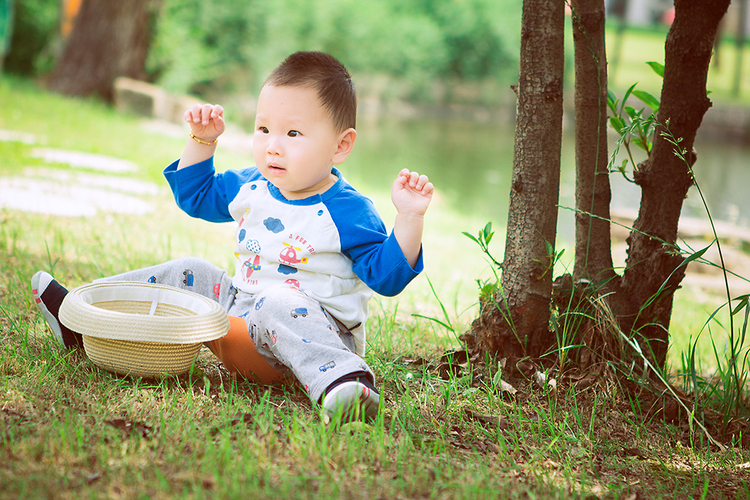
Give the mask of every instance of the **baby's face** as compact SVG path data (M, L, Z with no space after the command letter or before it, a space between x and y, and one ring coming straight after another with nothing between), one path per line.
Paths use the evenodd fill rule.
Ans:
M342 134L335 130L331 116L321 105L316 91L310 88L266 85L261 91L258 101L254 135L253 152L256 164L261 174L278 188L287 199L300 199L324 192L336 182L336 177L331 171Z

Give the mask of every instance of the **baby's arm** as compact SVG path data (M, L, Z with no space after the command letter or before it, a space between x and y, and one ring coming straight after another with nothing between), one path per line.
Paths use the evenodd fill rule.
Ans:
M434 191L433 185L425 175L420 175L416 172L411 172L407 169L403 169L399 174L392 187L392 200L397 211L393 231L396 239L404 255L412 268L416 265L420 254L423 229L424 216L430 204Z
M177 169L196 164L213 156L216 148L216 140L225 131L224 111L221 105L202 104L196 104L184 113L184 118L191 128L191 135L187 142L184 152L179 161Z

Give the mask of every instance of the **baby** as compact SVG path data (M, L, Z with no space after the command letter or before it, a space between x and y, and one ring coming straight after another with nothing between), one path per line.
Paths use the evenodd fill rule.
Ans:
M220 302L234 323L228 335L207 345L230 370L250 378L268 367L275 375L294 377L321 406L326 416L376 417L380 400L372 371L363 359L368 302L374 292L389 296L397 295L423 269L421 245L424 217L435 190L425 175L401 169L392 187L392 200L398 212L390 235L372 203L349 185L336 167L350 155L356 139L356 93L348 71L332 56L318 52L297 52L286 59L267 79L259 95L253 140L255 167L216 173L212 160L220 136L225 130L224 111L220 105L194 105L184 116L192 131L181 158L163 171L179 206L191 216L214 222L234 221L237 225L232 250L236 258L234 277L202 259L185 258L103 279L158 282L199 293ZM67 347L81 345L80 335L67 329L56 317L67 290L42 270L32 278L32 288L39 307L57 338Z

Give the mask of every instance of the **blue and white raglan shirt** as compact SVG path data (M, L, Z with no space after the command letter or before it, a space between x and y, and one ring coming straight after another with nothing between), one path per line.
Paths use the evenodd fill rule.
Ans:
M163 171L179 207L191 216L213 222L237 222L235 245L236 266L233 284L239 291L254 294L276 284L288 283L298 287L317 301L353 332L357 353L363 356L365 349L365 334L364 325L368 315L368 303L374 291L385 296L397 295L423 268L422 254L414 269L406 260L392 232L388 233L372 202L354 189L334 167L333 172L339 180L324 193L299 200L287 200L276 187L262 176L256 167L216 173L211 159L177 170L177 160Z

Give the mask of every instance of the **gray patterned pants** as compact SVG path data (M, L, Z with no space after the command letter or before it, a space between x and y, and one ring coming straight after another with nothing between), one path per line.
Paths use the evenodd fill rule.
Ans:
M232 280L226 271L206 261L196 258L181 258L151 267L129 272L95 281L121 281L154 282L194 292L217 301L230 315L243 318L247 324L249 337L257 350L272 366L282 373L291 373L306 389L312 400L318 401L327 387L337 380L355 372L365 372L374 383L374 375L363 359L354 352L354 340L349 332L328 313L321 305L298 288L286 284L273 286L258 294L253 295L236 290L232 285Z

